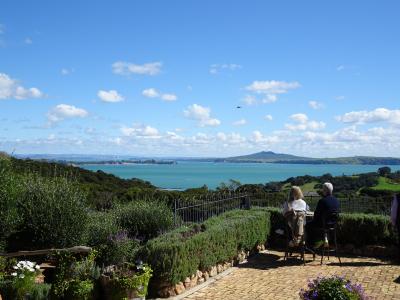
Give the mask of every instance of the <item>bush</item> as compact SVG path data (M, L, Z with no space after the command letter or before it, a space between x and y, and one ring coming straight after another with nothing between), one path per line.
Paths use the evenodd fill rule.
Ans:
M18 224L20 219L17 210L17 201L20 189L18 179L15 174L11 170L11 163L9 159L0 155L0 248L4 245L5 239L14 231Z
M64 178L43 179L37 176L25 176L22 187L23 189L17 204L18 214L22 219L15 234L9 237L9 249L12 250L54 248L75 246L81 242L82 230L85 224L87 215L86 209L84 205L85 198L78 186Z
M268 236L270 227L269 218L269 214L266 210L260 209L253 209L248 211L240 210L231 211L217 217L211 218L206 221L201 225L196 225L188 227L182 227L171 232L149 241L140 251L138 256L150 264L154 272L154 277L153 282L162 281L166 281L174 284L193 274L197 269L204 270L220 262L224 262L232 259L236 256L239 249L249 250L254 248L257 244L265 242Z
M354 214L342 213L339 217L337 233L338 244L354 244L355 246L378 245L390 245L395 244L397 238L392 227L388 216L368 214ZM271 227L273 231L284 228L284 219L280 210L273 208L268 208L268 210L271 214Z
M139 246L138 242L128 237L127 231L122 229L116 222L115 214L112 212L95 212L89 214L88 220L84 236L85 244L92 247L98 251L96 258L96 261L101 265L109 265L121 263L133 260Z
M153 201L135 201L117 208L115 212L117 220L117 224L123 229L127 230L130 238L137 238L143 240L147 240L155 237L164 232L168 231L173 227L174 221L173 214L170 208L164 203Z

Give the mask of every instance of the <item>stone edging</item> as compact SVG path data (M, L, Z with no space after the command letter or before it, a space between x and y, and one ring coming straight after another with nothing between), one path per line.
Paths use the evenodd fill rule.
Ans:
M197 291L199 286L206 286L210 281L213 282L217 279L230 273L228 272L230 268L239 264L247 262L246 258L255 253L258 253L265 250L265 245L257 245L254 250L250 252L240 251L235 258L231 261L226 262L218 264L215 266L211 267L204 271L197 270L195 273L190 276L186 277L184 281L173 285L166 283L160 286L157 295L162 298L156 298L159 299L167 298L172 299L182 299L180 298L175 298L183 294L187 295L191 294L193 290Z

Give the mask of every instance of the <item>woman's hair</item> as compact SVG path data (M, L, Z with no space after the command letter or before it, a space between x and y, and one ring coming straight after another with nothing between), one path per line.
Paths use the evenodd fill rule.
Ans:
M296 186L292 186L291 189L290 193L291 197L290 201L301 199L305 198L304 197L302 192L300 188L301 187Z

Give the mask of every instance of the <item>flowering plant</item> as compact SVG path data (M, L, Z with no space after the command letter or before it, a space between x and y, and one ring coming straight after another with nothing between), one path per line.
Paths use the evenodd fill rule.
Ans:
M25 295L30 292L33 288L35 284L35 277L40 274L40 266L33 262L29 261L20 261L15 265L13 267L13 272L11 273L12 279L12 284L14 289L16 293L17 299L24 299Z
M301 289L300 293L300 298L304 300L312 300L316 299L321 300L328 300L332 299L343 300L368 300L370 297L366 296L364 290L361 285L351 283L351 281L339 276L325 277L320 277L320 276L315 279L308 281L308 289Z

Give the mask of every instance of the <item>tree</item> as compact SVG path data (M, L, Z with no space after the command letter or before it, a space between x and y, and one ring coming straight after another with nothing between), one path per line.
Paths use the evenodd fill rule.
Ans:
M379 175L385 177L391 173L391 171L390 167L384 166L386 167L382 167L378 169L378 171Z

